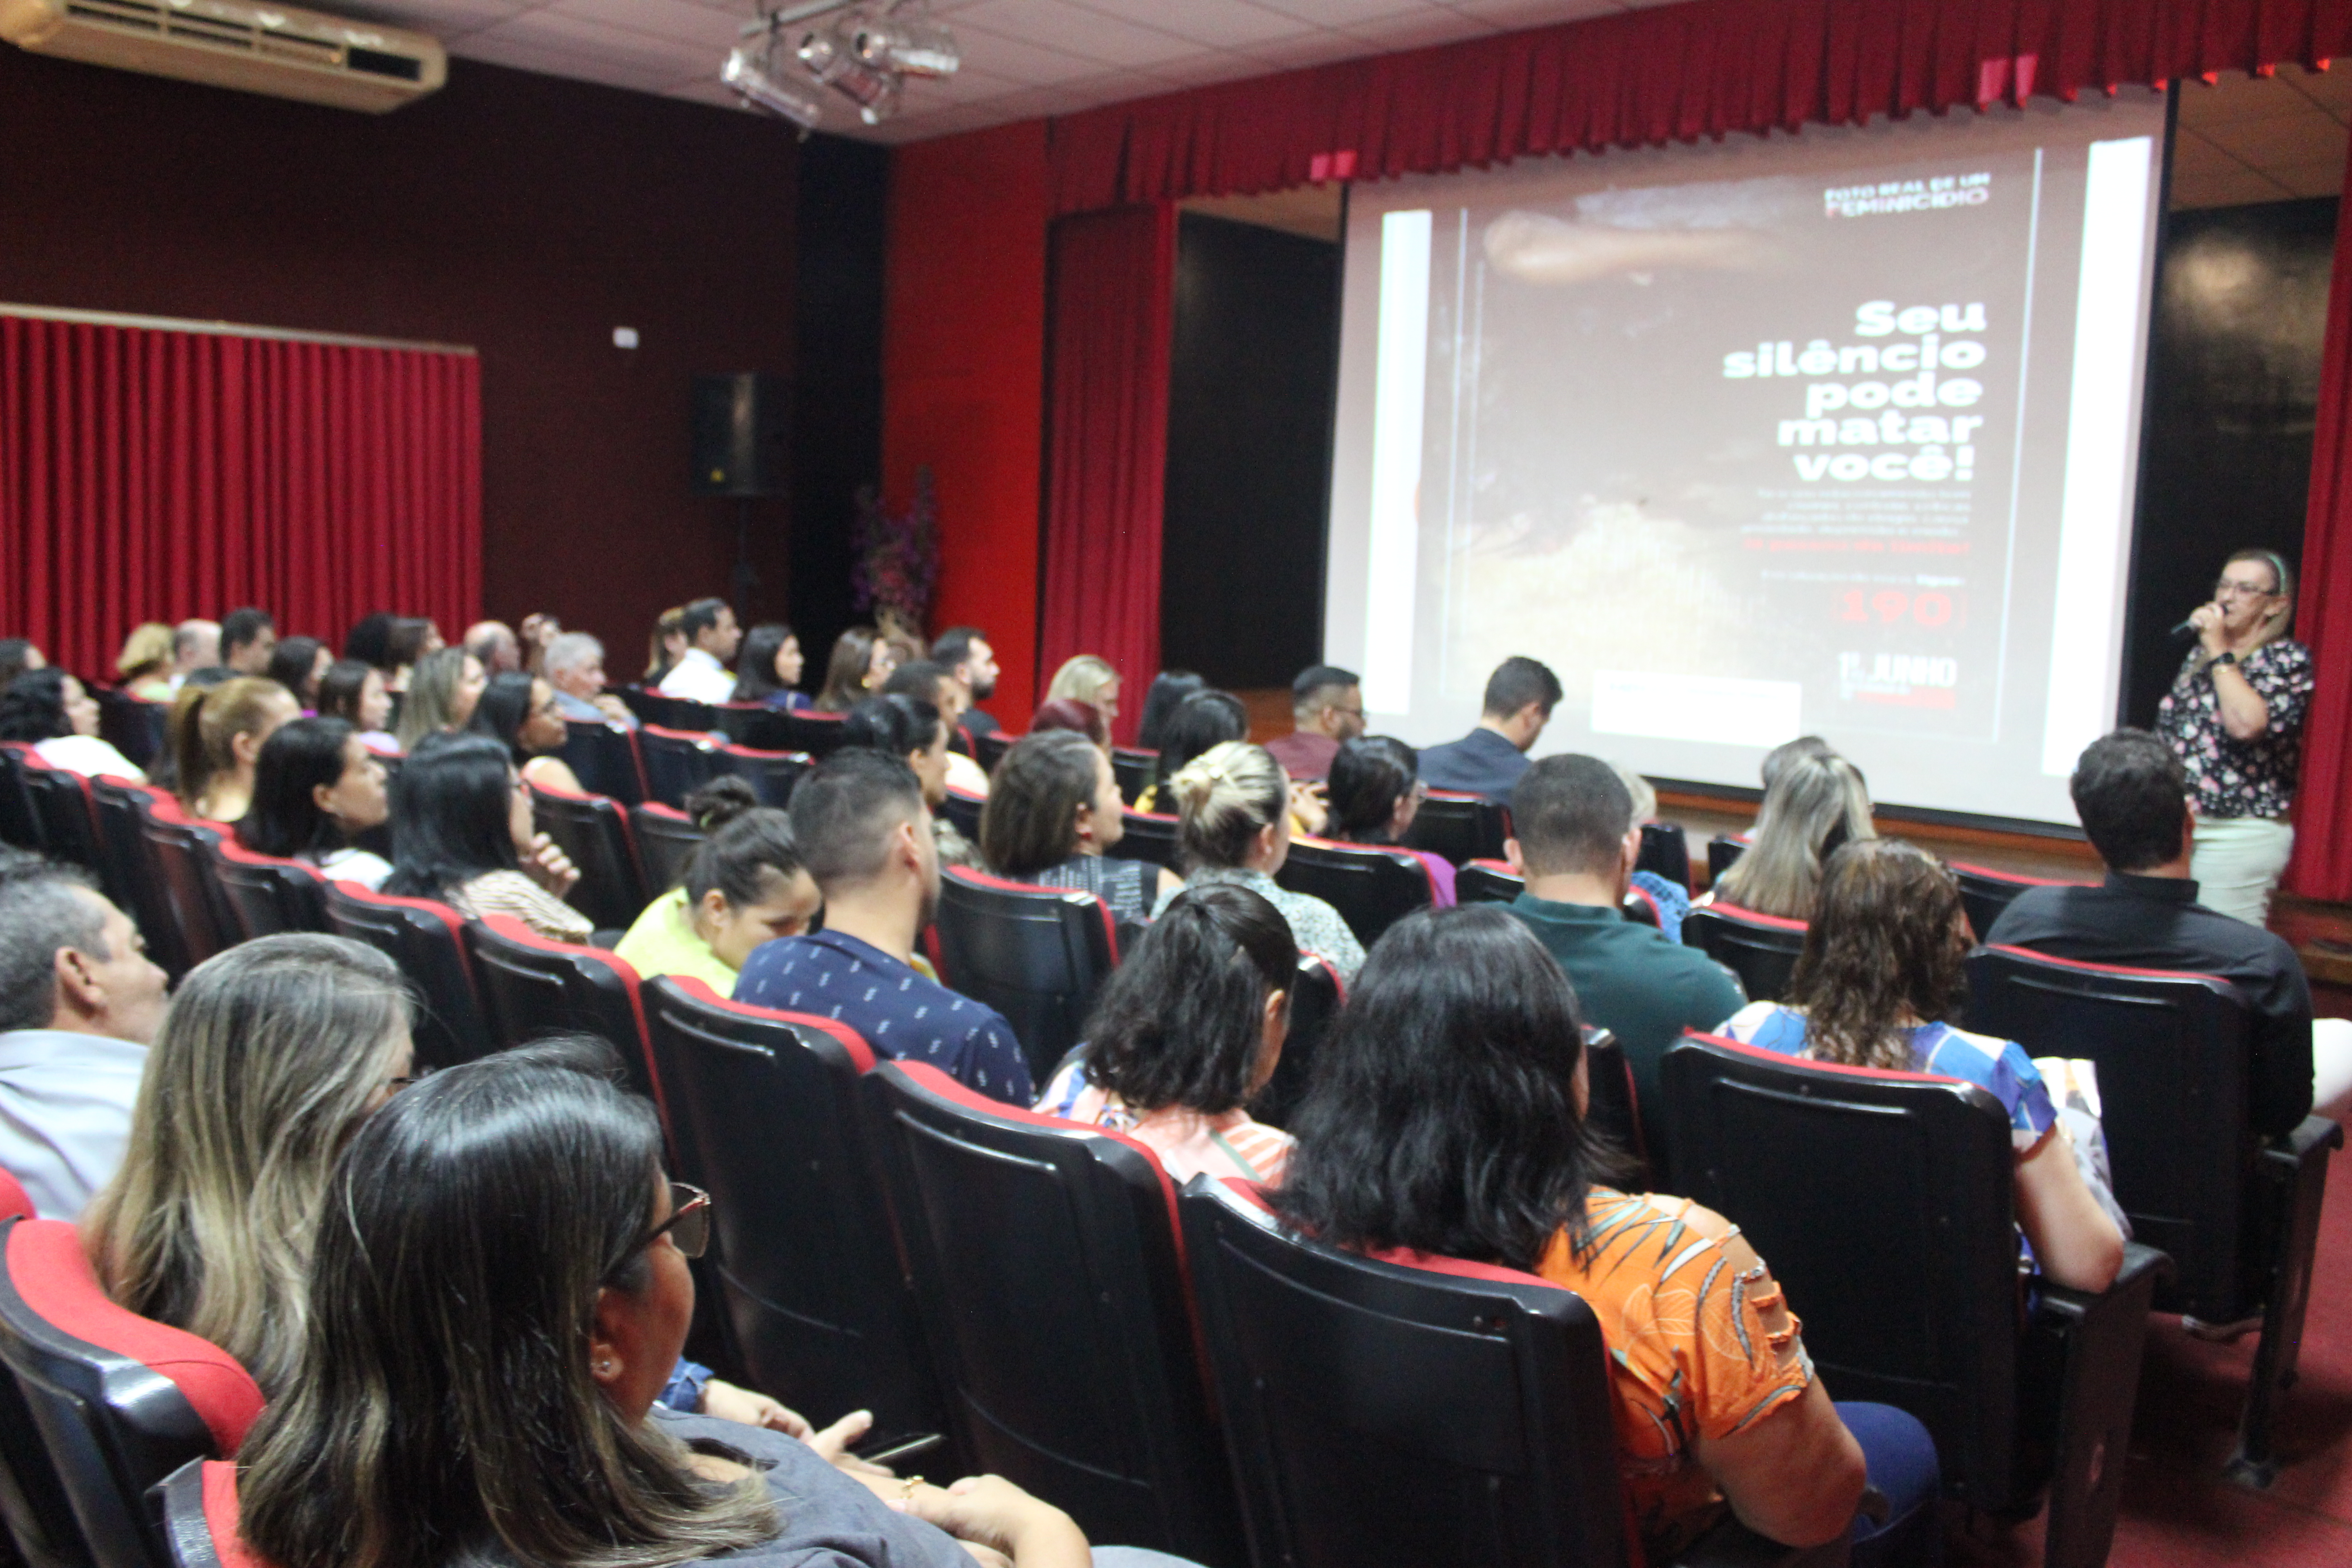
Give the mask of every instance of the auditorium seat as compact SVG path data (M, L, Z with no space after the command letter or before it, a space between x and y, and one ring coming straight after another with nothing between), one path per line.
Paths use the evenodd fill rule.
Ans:
M608 951L545 939L511 916L495 915L466 924L467 948L492 1038L505 1045L520 1044L551 1035L581 1033L599 1037L613 1046L625 1070L629 1089L654 1100L667 1126L668 1113L661 1085L652 1073L638 976L633 966Z
M1111 762L1120 795L1127 805L1132 806L1157 781L1159 752L1155 750L1114 746L1111 754Z
M985 806L985 797L950 784L939 812L969 840L976 844L979 838L981 819Z
M87 1563L98 1568L167 1568L173 1559L159 1521L148 1504L149 1489L192 1459L231 1457L263 1405L261 1393L232 1356L195 1336L127 1311L108 1300L91 1269L75 1226L60 1221L16 1219L0 1229L0 1508L32 1564Z
M627 817L622 805L609 797L571 792L530 784L535 822L578 868L581 877L566 900L599 930L626 930L649 901L631 841Z
M1431 1568L1577 1568L1641 1562L1617 1476L1606 1345L1595 1316L1580 1298L1530 1273L1426 1254L1394 1252L1370 1258L1328 1247L1285 1229L1249 1184L1201 1177L1184 1186L1180 1206L1194 1293L1254 1561L1294 1568L1354 1568L1377 1563ZM1683 1567L1843 1563L1843 1542L1820 1553L1794 1553L1727 1522L1671 1559Z
M1435 852L1458 867L1478 858L1499 859L1504 856L1506 840L1512 835L1508 807L1478 795L1444 791L1430 791L1417 810L1403 839L1406 847Z
M1515 901L1525 890L1525 879L1504 860L1493 858L1477 858L1461 865L1456 871L1456 896L1458 903L1464 905L1485 902L1507 903Z
M2253 1015L2242 992L2212 975L2131 969L2059 959L2006 946L1979 949L1967 959L1969 1029L2020 1042L2031 1056L2084 1058L2095 1063L2116 1195L2141 1241L2171 1254L2177 1271L2156 1295L2158 1308L2220 1323L2264 1315L2231 1469L2235 1478L2261 1487L2276 1472L2271 1440L2276 1407L2295 1377L2330 1159L2344 1139L2337 1122L2314 1115L2284 1137L2263 1145L2244 1134Z
M688 731L648 723L639 729L638 741L650 799L673 807L682 806L686 796L714 778L731 771L719 756L719 741L707 731Z
M1171 815L1139 812L1129 807L1123 811L1123 831L1120 840L1104 852L1110 857L1145 861L1172 869L1176 857L1176 841L1179 819Z
M171 703L142 700L121 689L85 685L89 694L100 707L100 737L114 746L128 761L143 771L148 769L164 751Z
M731 704L716 710L719 728L733 743L751 749L803 754L820 760L840 746L843 715L803 710L787 712L754 704Z
M1682 887L1686 893L1692 890L1691 867L1685 831L1679 824L1654 821L1641 825L1641 847L1634 869L1651 872Z
M1582 1025L1588 1082L1587 1124L1640 1163L1645 1173L1653 1168L1639 1112L1638 1095L1630 1065L1613 1032L1601 1025Z
M25 783L26 759L31 755L30 745L23 742L0 742L0 843L39 853L45 847L44 836Z
M622 724L602 721L566 720L567 741L560 754L586 792L608 796L628 806L646 799L644 773L634 731Z
M1807 922L1761 914L1721 902L1694 907L1684 918L1680 938L1685 944L1700 948L1738 974L1750 1000L1780 1000L1786 994L1793 967L1803 943Z
M784 750L765 750L730 743L719 748L718 755L725 770L750 784L761 805L779 809L787 808L793 789L814 765L814 759L805 752Z
M1020 736L999 731L974 735L974 757L985 772L992 773L996 764Z
M21 758L24 789L37 824L44 852L54 858L65 860L97 873L102 871L104 859L88 784L80 774L46 763L37 753L28 752Z
M1315 1059L1344 999L1344 984L1332 964L1321 955L1301 952L1290 994L1288 1020L1283 1052L1273 1075L1252 1100L1249 1108L1252 1118L1271 1126L1286 1128L1310 1082Z
M158 958L175 982L186 972L239 940L234 919L206 865L210 851L226 835L222 827L188 819L174 797L159 790L142 788L134 790L132 810L160 898L159 910L175 934L180 970ZM142 929L152 949L156 941L142 919Z
M0 1170L0 1221L13 1218L34 1216L35 1211L31 1200L15 1176L5 1170Z
M1665 1112L1680 1191L1736 1222L1785 1289L1816 1368L1839 1398L1894 1404L1919 1418L1934 1436L1947 1497L1994 1514L2025 1518L2049 1496L2043 1561L2056 1568L2105 1563L2120 1499L2149 1300L2168 1261L2159 1250L2131 1244L2116 1285L2095 1296L2038 1280L2021 1316L2010 1118L1987 1090L1950 1078L1821 1064L1710 1037L1687 1035L1663 1059Z
M631 807L628 813L632 841L638 862L642 883L651 899L657 899L681 881L688 858L706 837L682 811L656 802Z
M1020 1041L1034 1079L1041 1089L1057 1063L1080 1039L1097 989L1119 960L1118 935L1109 910L1090 892L1024 884L962 868L944 868L933 928L940 982L1003 1016Z
M357 884L330 881L323 891L322 906L328 931L373 947L394 960L411 985L417 1010L411 1027L418 1067L435 1068L456 1066L485 1055L496 1047L476 986L464 940L465 919L452 908L434 900L397 897L371 891Z
M328 930L323 904L324 879L317 870L300 862L261 855L245 847L231 835L223 835L208 852L207 868L235 922L238 939L245 940L292 931L317 932Z
M1710 887L1719 880L1723 875L1740 857L1748 846L1746 837L1717 833L1708 843L1707 851Z
M874 1065L875 1055L856 1033L835 1021L761 1008L719 998L700 980L665 975L645 984L642 994L656 1070L668 1095L677 1175L714 1194L717 1291L751 1383L824 1425L857 1407L876 1413L871 1440L882 1444L945 1430L944 1414L896 1246L880 1172L858 1098L857 1077Z
M1958 881L1968 919L1978 942L1984 942L2001 911L2021 893L2032 887L2080 885L2063 880L2032 877L1952 860L1947 864Z
M1313 837L1295 837L1276 879L1286 889L1321 899L1338 910L1367 950L1391 925L1408 914L1432 906L1435 895L1427 866L1412 850L1339 843Z
M1622 904L1622 913L1626 920L1661 929L1663 925L1662 914L1655 898L1642 887L1633 886L1626 890Z
M237 1468L234 1461L193 1459L164 1479L155 1494L174 1568L268 1568L244 1546L240 1537L236 1485Z
M104 865L100 876L109 898L138 923L151 956L171 974L183 974L190 965L141 823L140 806L153 791L150 786L107 776L90 781L89 795L96 811Z
M861 1083L879 1134L888 1189L927 1340L948 1395L950 1422L970 1468L1001 1475L1069 1512L1090 1539L1163 1551L1206 1563L1236 1561L1242 1545L1224 1455L1211 1418L1186 1288L1173 1184L1150 1151L1127 1136L1003 1104L970 1090L927 1064L885 1061Z

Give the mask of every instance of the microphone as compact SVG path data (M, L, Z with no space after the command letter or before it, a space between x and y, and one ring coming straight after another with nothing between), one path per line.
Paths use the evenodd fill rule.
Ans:
M2199 635L2197 629L2190 621L2184 620L2171 628L2168 635L2171 638L2177 640L2185 640L2194 638Z

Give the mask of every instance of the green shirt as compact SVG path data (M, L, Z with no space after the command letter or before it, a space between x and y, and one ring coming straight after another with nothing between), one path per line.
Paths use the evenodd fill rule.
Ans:
M1747 998L1736 976L1698 950L1670 942L1654 927L1624 919L1617 910L1551 901L1523 893L1508 909L1529 926L1567 974L1574 989L1583 1022L1606 1027L1615 1035L1631 1069L1654 1173L1663 1179L1667 1168L1660 1060L1686 1027L1712 1032L1746 1005Z
M703 979L721 998L731 997L739 977L738 972L726 964L693 930L688 917L686 891L681 886L649 904L614 949L615 954L632 965L645 981L666 974Z

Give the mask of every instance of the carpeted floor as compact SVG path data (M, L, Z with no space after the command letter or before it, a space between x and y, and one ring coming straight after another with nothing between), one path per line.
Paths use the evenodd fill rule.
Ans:
M2235 1345L2210 1345L2187 1337L2175 1318L2153 1318L2143 1368L2121 1518L2110 1562L2114 1568L2297 1568L2352 1563L2352 1165L2337 1155L2324 1215L2298 1382L2287 1396L2276 1436L2281 1473L2268 1492L2254 1492L2227 1481L2221 1468L2231 1452L2256 1342L2251 1335ZM2041 1521L2009 1531L1969 1521L1960 1510L1950 1510L1948 1562L1951 1568L2002 1568L2040 1563Z

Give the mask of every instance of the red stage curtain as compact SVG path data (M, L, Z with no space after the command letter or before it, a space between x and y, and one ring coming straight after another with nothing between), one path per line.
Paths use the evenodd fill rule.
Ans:
M2315 68L2352 50L2352 0L1710 0L1682 4L1399 54L1370 58L1109 106L1051 122L1053 208L1058 215L1195 195L1258 193L1329 178L1451 171L1530 154L1638 145L2020 100L2296 61Z
M2305 896L2340 902L2352 896L2352 224L2339 222L2334 259L2294 635L2313 647L2316 684L2306 722L2303 775L2296 805L2297 839L2284 886ZM2345 201L2352 211L2352 169L2348 169Z
M1175 242L1175 209L1163 204L1065 218L1051 231L1047 408L1047 479L1040 688L1067 658L1087 652L1108 659L1124 679L1116 739L1132 743L1145 689L1158 669L1159 608Z
M0 631L32 637L54 661L84 675L109 678L123 637L138 622L218 616L247 603L271 609L283 634L340 637L354 619L381 609L436 617L450 637L478 615L481 589L479 362L468 353L382 348L0 315Z

